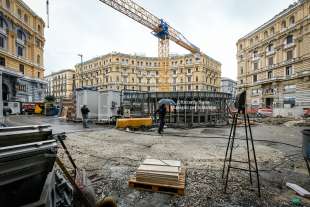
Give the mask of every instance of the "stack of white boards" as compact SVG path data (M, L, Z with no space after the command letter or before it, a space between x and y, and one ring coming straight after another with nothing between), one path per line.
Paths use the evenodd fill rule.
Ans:
M136 181L143 182L160 184L173 185L177 185L179 184L181 169L181 161L171 160L146 159L139 167L136 172Z

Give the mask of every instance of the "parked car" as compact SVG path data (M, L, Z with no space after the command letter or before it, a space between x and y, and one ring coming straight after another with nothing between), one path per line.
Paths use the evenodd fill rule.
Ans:
M258 117L271 117L273 113L273 112L272 108L260 108L256 111L258 112L256 113Z

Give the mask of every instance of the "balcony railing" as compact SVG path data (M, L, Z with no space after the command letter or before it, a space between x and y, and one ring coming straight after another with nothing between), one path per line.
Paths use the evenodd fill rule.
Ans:
M256 61L260 59L260 57L258 56L254 56L256 57L252 57L252 61Z
M266 56L274 55L275 54L275 50L270 50L272 51L267 51L266 54Z
M295 43L293 42L288 44L284 43L284 49L287 49L292 47L295 46Z

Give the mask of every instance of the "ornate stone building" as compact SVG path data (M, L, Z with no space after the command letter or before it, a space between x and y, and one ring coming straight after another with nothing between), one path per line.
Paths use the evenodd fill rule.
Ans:
M59 101L60 99L64 97L66 98L71 97L74 89L75 83L75 70L71 69L66 69L51 74L45 77L45 79L47 83L46 91L46 95L52 95Z
M270 20L237 41L238 78L238 86L239 90L247 90L247 103L249 107L292 107L296 106L305 107L310 107L310 13L310 0L300 0L293 4Z
M229 78L223 77L221 79L221 92L233 94L232 95L233 100L236 96L236 94L237 82Z
M44 92L46 83L43 79L44 74L43 57L43 50L45 41L44 34L44 29L45 25L43 20L38 16L21 0L0 0L0 70L2 73L2 81L3 101L41 101L44 97Z
M103 90L121 90L125 89L129 90L148 91L158 91L160 80L159 81L160 59L153 57L147 57L117 53L111 53L87 61L81 64L76 64L76 84L77 88L89 86L93 86ZM221 64L217 61L205 55L201 55L201 57L196 59L194 55L184 55L182 56L176 55L170 57L170 66L169 75L170 91L220 91Z

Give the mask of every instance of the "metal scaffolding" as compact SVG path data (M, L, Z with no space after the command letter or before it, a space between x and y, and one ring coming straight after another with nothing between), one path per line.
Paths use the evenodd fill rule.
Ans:
M231 94L218 92L200 91L174 92L150 92L128 91L123 91L121 96L121 105L123 109L130 109L130 113L132 117L146 117L153 116L157 108L158 110L158 101L161 99L173 99L178 104L174 107L171 107L166 116L166 124L171 127L191 128L196 127L216 126L228 124L228 118L227 103L231 98Z

